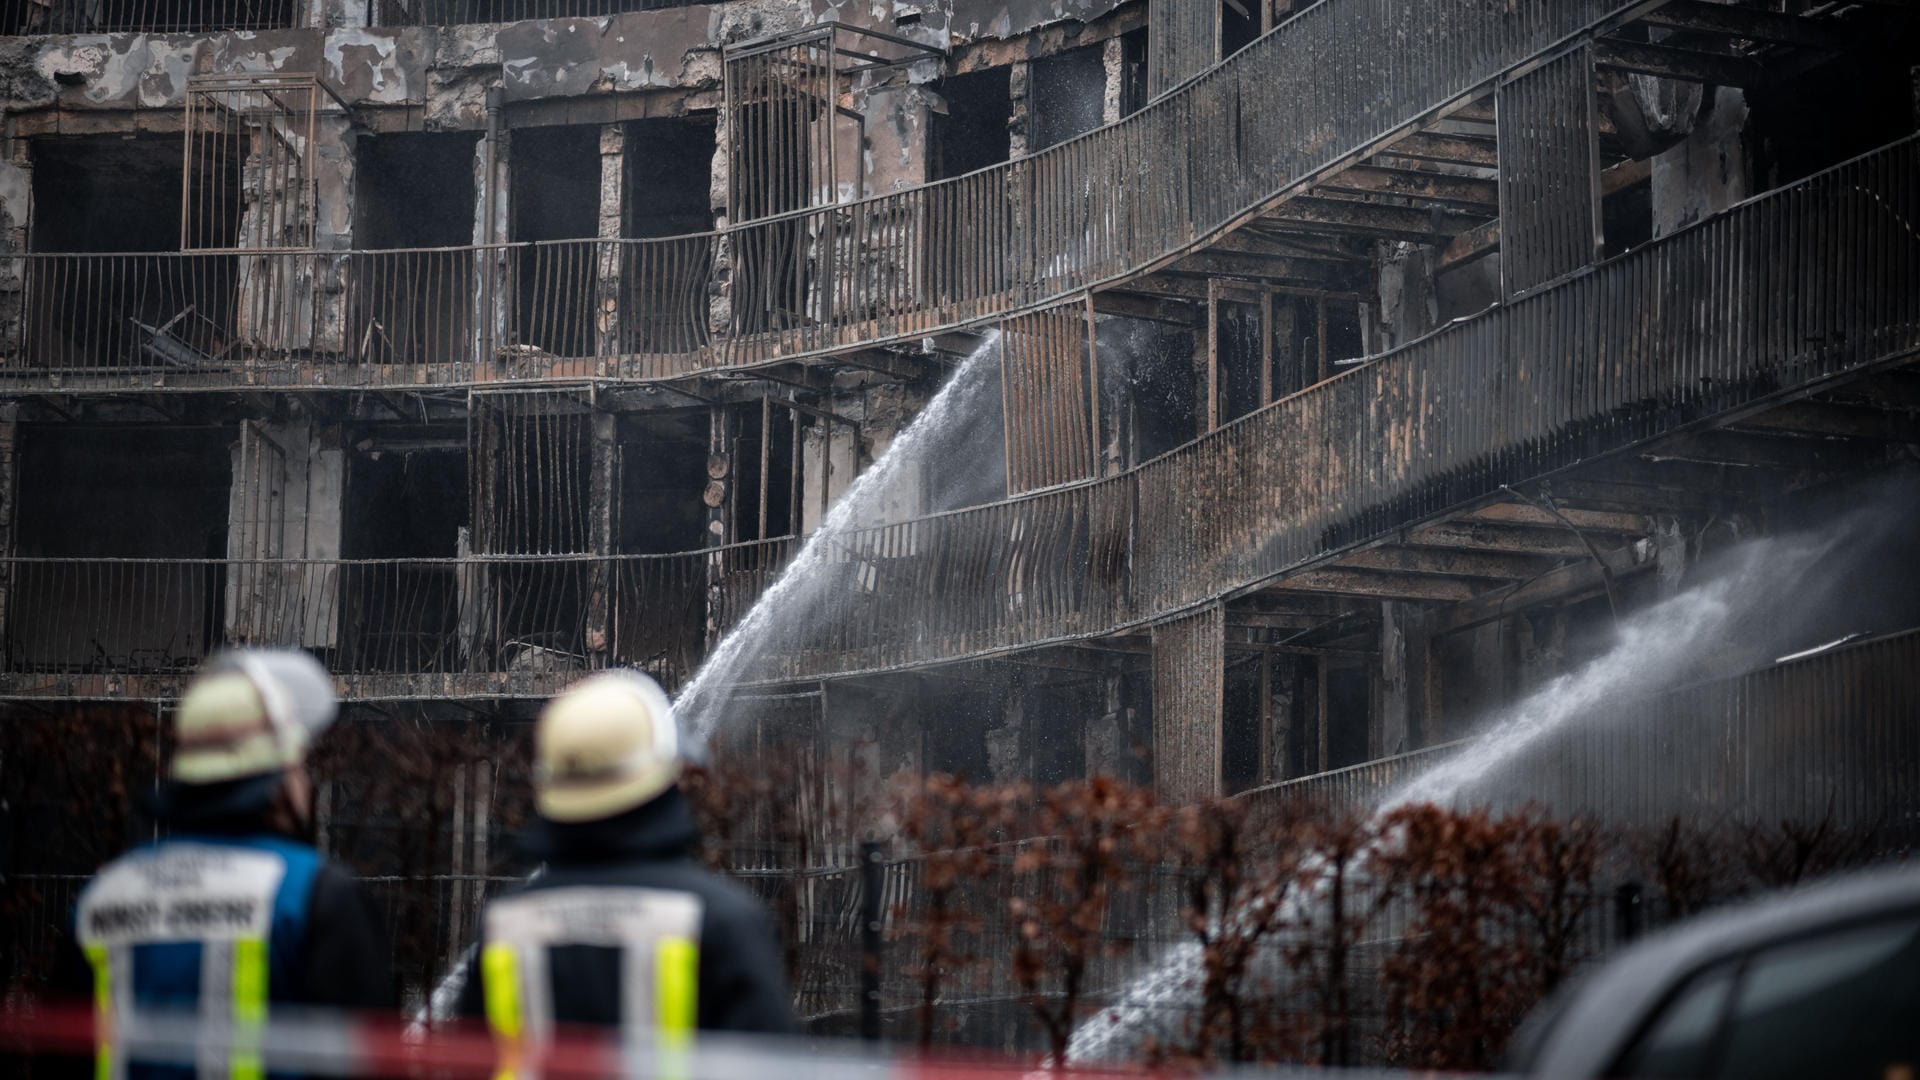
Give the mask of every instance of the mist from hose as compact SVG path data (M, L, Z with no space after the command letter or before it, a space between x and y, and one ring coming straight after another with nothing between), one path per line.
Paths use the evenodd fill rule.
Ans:
M988 396L998 395L999 332L990 332L960 364L944 386L830 509L823 521L735 627L725 634L678 694L675 703L676 720L697 747L709 741L729 713L728 706L741 685L755 679L761 660L773 653L787 655L806 647L812 627L831 625L833 611L844 601L843 580L828 569L844 551L844 542L851 533L902 518L981 500L963 483L920 505L928 472L936 462L947 468L965 467L967 477L999 480L996 460L982 460L980 432Z
M1388 793L1369 812L1375 827L1396 810L1426 802L1459 807L1490 804L1526 794L1503 789L1509 766L1542 741L1577 724L1630 723L1629 702L1701 676L1704 668L1764 662L1794 634L1818 629L1818 619L1792 619L1791 592L1778 588L1781 582L1806 582L1842 542L1862 529L1882 531L1857 515L1818 535L1761 539L1743 543L1703 567L1701 582L1619 621L1610 648L1584 665L1550 681L1517 703L1492 715L1471 744ZM1178 1019L1186 1015L1205 972L1198 945L1181 944L1132 982L1113 1005L1081 1024L1070 1042L1070 1061L1101 1061L1123 1057L1149 1038L1179 1038ZM1320 891L1309 887L1288 902L1299 907L1316 902Z

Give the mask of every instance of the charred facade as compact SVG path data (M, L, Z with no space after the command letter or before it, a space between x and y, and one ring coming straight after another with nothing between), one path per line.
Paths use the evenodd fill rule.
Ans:
M1504 705L1598 655L1619 618L1686 589L1704 560L1744 539L1814 528L1870 497L1899 515L1920 434L1920 23L1896 4L1135 0L919 2L594 0L27 0L0 31L0 697L17 717L79 716L106 740L130 724L122 772L152 770L151 720L220 643L302 646L324 658L366 739L403 720L456 732L430 839L390 869L436 896L442 952L456 945L503 858L510 770L537 702L586 670L623 665L680 688L954 372L988 371L950 448L896 480L821 562L835 602L796 613L741 675L717 738L860 762L871 778L941 770L990 780L1120 774L1177 801L1288 784L1368 792ZM1701 656L1695 682L1788 690L1713 690L1659 715L1719 725L1694 758L1603 745L1539 764L1542 796L1592 806L1626 797L1606 769L1705 774L1755 808L1847 802L1865 817L1914 814L1917 600L1908 555L1863 541L1789 634ZM90 867L42 856L26 835L52 795L16 774L12 877L58 893ZM364 827L344 778L328 798L336 841ZM1857 633L1835 656L1773 661ZM860 838L826 835L812 850L828 860ZM1818 781L1772 781L1790 760Z

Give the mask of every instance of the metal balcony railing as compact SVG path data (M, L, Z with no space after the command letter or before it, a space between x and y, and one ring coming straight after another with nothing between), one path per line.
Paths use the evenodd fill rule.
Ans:
M309 25L310 0L11 0L0 8L0 36L52 34L165 33L200 33L297 28Z
M1125 474L997 503L836 535L824 572L845 578L836 603L770 628L756 680L798 680L923 665L1106 633L1175 615L1533 478L1795 389L1910 358L1920 350L1920 137L1910 137L1406 345L1324 383L1288 397ZM295 564L284 571L231 563L54 563L16 559L8 616L10 669L86 670L101 657L195 658L220 627L234 640L257 640L234 628L273 627L278 635L319 633L352 670L506 669L538 663L544 648L569 665L583 652L592 556L409 564ZM790 541L714 551L598 561L615 583L612 654L626 662L683 655L645 635L710 605L721 629L742 616ZM241 618L232 599L216 613L206 597L265 596L263 612ZM239 567L261 576L273 588L210 584ZM648 594L666 579L683 592L625 609L618 598ZM171 627L131 642L115 627ZM427 592L428 567L439 567L442 593ZM86 602L62 588L90 579Z
M1465 799L1508 810L1533 801L1563 817L1588 816L1617 825L1658 826L1677 815L1705 830L1741 821L1763 824L1828 821L1837 828L1884 828L1904 834L1913 823L1886 819L1887 807L1914 807L1920 800L1920 731L1910 721L1920 703L1920 631L1911 631L1732 676L1607 706L1614 716L1594 718L1546 736L1497 773L1499 789L1466 792ZM1240 796L1261 805L1325 805L1354 812L1377 806L1403 784L1473 744L1469 739L1271 785Z
M203 265L185 256L15 256L0 274L0 373L34 379L81 365L87 375L147 375L173 344L129 323L158 328L187 309L212 324L194 332L227 348L182 353L183 382L263 382L270 366L294 381L409 384L582 373L642 379L708 366L749 365L915 338L1036 310L1137 273L1212 239L1245 217L1577 35L1603 29L1645 7L1613 0L1491 6L1478 0L1324 0L1132 116L1031 156L931 185L749 222L724 231L655 241L586 241L469 250L474 305L461 326L459 254L386 252L243 256ZM724 302L708 303L709 268L723 251L731 271ZM415 299L397 288L410 272L435 283L418 313L399 310ZM393 367L346 368L360 356L428 356ZM358 322L336 315L337 297L366 292ZM87 289L44 297L45 282L71 279ZM162 310L128 309L133 296ZM248 263L257 258L293 258L290 264Z
M660 240L596 241L352 252L41 254L0 257L0 377L58 378L64 382L102 376L161 376L183 385L224 385L263 377L303 383L460 383L503 374L664 376L689 371L709 337L706 285L714 241L712 236Z
M871 567L854 599L784 628L760 677L775 681L899 668L1108 633L1187 611L1536 477L1803 386L1912 357L1920 340L1920 140L1911 137L1396 349L1325 383L1292 395L1128 473L976 508L836 536L835 560Z
M312 649L337 674L431 675L498 672L552 676L607 665L641 667L676 685L701 653L711 594L715 626L729 628L789 546L784 540L659 556L470 557L463 559L352 560L25 558L0 559L0 596L4 596L4 671L16 675L186 675L223 643Z

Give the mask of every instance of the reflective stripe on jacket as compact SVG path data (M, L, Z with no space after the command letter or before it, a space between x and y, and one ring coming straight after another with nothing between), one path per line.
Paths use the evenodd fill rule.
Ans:
M210 1027L235 1033L238 1049L199 1061L198 1075L250 1080L262 1074L259 1058L245 1049L246 1031L265 1021L271 1000L287 1000L298 982L313 883L322 861L311 847L275 837L174 839L134 850L103 869L82 893L76 908L76 935L93 973L94 1003L101 1021L96 1080L124 1077L128 1064L114 1050L112 1034L116 1017L130 1017L139 1009L193 1009Z
M584 1020L555 1005L550 959L554 950L575 947L617 950L619 1014L621 1029L671 1043L684 1041L697 1025L699 948L704 905L693 893L630 886L604 885L528 891L488 904L481 964L486 1015L493 1032L502 1039L543 1042L550 1038L554 1023Z

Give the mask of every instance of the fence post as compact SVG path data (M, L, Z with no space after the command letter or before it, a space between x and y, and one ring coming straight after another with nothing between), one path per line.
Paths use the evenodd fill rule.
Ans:
M860 1036L865 1041L878 1041L881 1036L881 1000L880 973L883 921L883 901L885 866L883 852L879 843L869 840L861 843L861 949L862 963L860 1017Z

